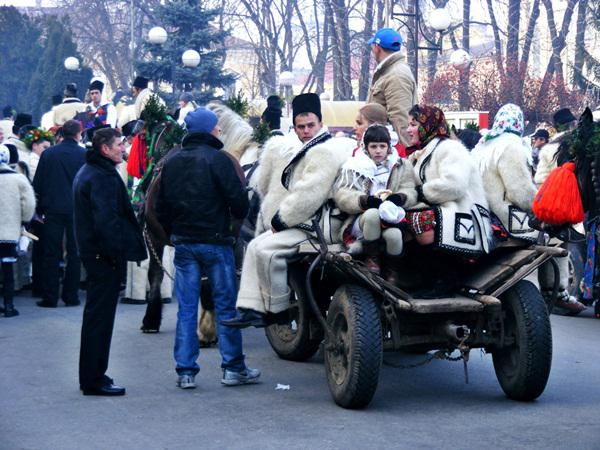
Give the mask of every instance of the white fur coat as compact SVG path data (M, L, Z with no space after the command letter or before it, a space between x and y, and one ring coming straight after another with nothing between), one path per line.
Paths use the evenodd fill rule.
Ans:
M35 209L35 197L33 189L30 183L24 175L17 173L0 173L0 212L2 210L0 224L0 242L7 243L16 243L20 238L22 224L29 221L33 216ZM6 169L5 164L2 168Z
M536 191L528 161L527 149L519 136L511 133L505 133L487 142L478 144L472 151L473 156L477 159L490 209L500 220L507 230L517 237L520 232L524 233L531 231L526 222L519 227L519 221L525 218L516 217L513 206L525 212L531 211L533 199Z
M481 177L475 160L461 142L453 139L440 140L436 138L423 149L412 154L409 159L414 162L414 171L417 185L422 185L422 191L428 205L439 207L440 217L436 217L436 245L449 250L470 254L478 254L490 251L491 229L489 220L488 205Z
M268 141L263 151L261 161L261 175L259 181L259 191L263 200L261 207L261 225L257 224L257 234L271 227L271 221L275 215L288 228L294 227L301 224L310 224L310 220L318 211L320 207L333 197L333 187L339 171L344 162L350 157L356 144L354 140L347 138L332 138L309 149L305 156L298 161L292 166L287 189L282 183L282 174L291 161L305 146L295 143L290 135L283 137L275 137ZM277 151L276 144L281 144Z

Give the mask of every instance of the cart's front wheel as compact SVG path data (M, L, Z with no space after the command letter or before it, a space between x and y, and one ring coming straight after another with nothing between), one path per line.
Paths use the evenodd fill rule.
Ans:
M323 338L323 330L317 323L311 310L304 285L305 279L305 272L294 267L290 267L288 280L292 293L290 300L290 307L287 311L287 319L285 323L273 324L265 328L266 336L272 348L280 358L293 361L306 361L316 353Z
M332 334L332 342L326 341L324 356L328 383L331 394L335 402L339 405L346 408L363 408L369 404L376 390L378 383L383 351L381 321L378 307L369 291L356 285L342 285L335 293L327 314L327 322Z

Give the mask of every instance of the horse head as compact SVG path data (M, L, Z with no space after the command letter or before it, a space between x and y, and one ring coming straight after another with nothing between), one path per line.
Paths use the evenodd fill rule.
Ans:
M218 119L218 123L221 128L221 134L219 138L224 143L224 150L230 154L239 161L244 153L255 144L253 141L253 129L244 119L231 109L221 103L211 102L206 107L217 115Z
M594 122L592 112L587 107L579 119L577 127L567 138L561 145L567 147L571 155L575 159L577 176L584 210L593 218L600 214L600 123Z

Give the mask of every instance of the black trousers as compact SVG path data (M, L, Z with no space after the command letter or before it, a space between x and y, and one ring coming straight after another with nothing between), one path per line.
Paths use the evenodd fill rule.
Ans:
M4 303L4 306L12 305L14 296L14 271L13 269L14 263L2 262L1 266L3 278L2 279L3 287L2 291Z
M74 236L72 214L46 214L43 229L43 269L42 276L43 298L46 303L57 304L59 293L59 267L63 254L63 242L66 242L66 249L67 253L65 275L63 281L62 300L66 303L73 303L77 301L80 278L80 260L78 255Z
M43 296L43 263L44 257L43 242L43 223L34 220L31 225L31 232L38 237L39 241L33 241L32 262L32 292L33 296Z
M126 276L126 266L124 262L113 265L102 259L86 259L82 261L87 272L87 296L83 314L79 367L79 374L80 388L85 389L99 387L111 381L105 374L108 366L109 355L116 310L121 282Z

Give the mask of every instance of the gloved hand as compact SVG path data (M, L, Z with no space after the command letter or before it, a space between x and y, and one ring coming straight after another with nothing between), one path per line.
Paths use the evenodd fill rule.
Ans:
M397 206L403 206L406 202L407 198L406 194L400 193L394 193L387 197L386 201L390 201L396 205Z
M370 196L362 196L361 199L361 207L365 210L373 208L377 208L381 205L382 201L380 198L373 196L368 195Z

